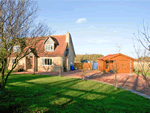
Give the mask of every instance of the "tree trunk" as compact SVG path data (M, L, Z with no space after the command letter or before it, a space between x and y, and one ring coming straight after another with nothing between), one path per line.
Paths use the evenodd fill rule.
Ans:
M5 85L3 80L0 84L0 96L6 95L5 94Z
M147 80L146 76L143 76L146 82L146 88L149 88L150 85L148 80Z
M117 73L115 71L115 90L117 90Z

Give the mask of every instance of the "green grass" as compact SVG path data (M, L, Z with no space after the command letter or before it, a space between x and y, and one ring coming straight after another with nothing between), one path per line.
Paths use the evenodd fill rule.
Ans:
M147 76L150 77L150 72L147 72ZM137 72L134 71L133 73L137 74ZM140 72L138 73L140 74L142 73ZM136 69L136 71L137 71L137 70Z
M53 76L43 75L11 75L9 78L6 88L7 94L5 97L0 98L0 111L3 112L7 112L9 111L10 113L15 112L13 113L23 112L27 113L31 112L35 113L40 111L40 113L44 112L49 113L57 112L66 113L86 113L111 112L109 113L116 112L130 112L135 113L140 112L144 113L145 112L150 112L150 100L122 89L115 91L113 86L108 85L93 81L88 81L90 80L85 81L78 79L66 77Z

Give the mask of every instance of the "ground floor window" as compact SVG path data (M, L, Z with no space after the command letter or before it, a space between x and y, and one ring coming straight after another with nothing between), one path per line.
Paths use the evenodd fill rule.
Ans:
M52 59L48 58L43 58L42 61L42 65L52 65Z
M106 67L104 68L108 69L109 65L109 61L106 61Z

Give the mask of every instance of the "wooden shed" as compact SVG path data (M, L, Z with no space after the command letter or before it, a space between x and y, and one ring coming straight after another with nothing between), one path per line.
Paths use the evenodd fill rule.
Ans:
M115 68L117 69L117 73L132 73L133 71L133 64L136 59L130 57L120 53L116 54L112 54L105 56L101 58L96 59L98 60L98 70L103 71L105 70L106 72L110 72L109 71L114 69Z

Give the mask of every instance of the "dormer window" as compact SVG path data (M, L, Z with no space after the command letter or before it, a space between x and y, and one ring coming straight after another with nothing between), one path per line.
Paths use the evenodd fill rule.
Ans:
M54 51L54 44L45 44L45 51Z
M14 46L13 49L14 52L19 52L20 50L20 46L18 45L19 46Z

